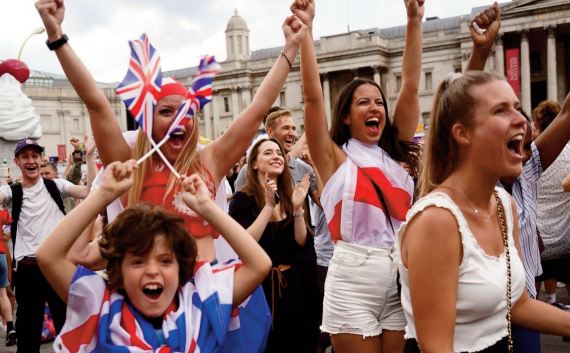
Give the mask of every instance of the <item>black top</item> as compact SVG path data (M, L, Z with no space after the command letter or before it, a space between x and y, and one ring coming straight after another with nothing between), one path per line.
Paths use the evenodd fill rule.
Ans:
M295 240L294 233L294 221L293 217L289 216L279 222L268 222L268 223L259 241L260 246L264 249L271 259L274 267L280 264L293 265L303 247L298 244ZM239 191L234 194L229 206L229 214L246 229L257 219L262 209L258 206L254 197Z

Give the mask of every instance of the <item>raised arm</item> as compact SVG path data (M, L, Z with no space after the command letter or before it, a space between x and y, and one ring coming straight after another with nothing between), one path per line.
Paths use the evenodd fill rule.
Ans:
M88 109L91 125L96 141L101 141L99 152L103 164L107 165L113 161L125 161L131 158L131 150L122 135L118 120L114 114L111 106L102 90L97 86L96 82L69 44L68 42L55 51L58 59L69 81ZM50 42L59 39L64 33L61 26L64 16L65 9L63 0L41 0L36 2L36 8L44 24Z
M394 113L394 124L398 129L399 140L404 141L412 141L418 125L420 117L419 87L422 69L422 49L423 37L422 20L424 13L424 0L403 0L406 6L407 18L407 25L405 45L402 66L402 85L396 103Z
M296 58L300 42L304 36L306 27L297 19L290 15L283 24L283 30L285 37L285 45L283 49L283 55L278 56L273 66L261 84L250 105L241 113L222 135L202 151L202 161L213 174L215 183L218 184L227 171L241 158L258 130L263 118L278 96L291 69L290 65Z
M292 201L294 209L293 213L294 223L294 233L295 241L301 246L305 245L307 238L307 226L305 222L303 205L305 204L305 200L308 192L309 186L309 175L305 174L302 180L299 184L294 186L292 197Z
M469 59L466 70L474 70L483 71L488 57L491 52L493 46L498 32L500 28L500 8L497 2L494 2L491 6L487 8L472 19L469 24L470 34L472 39L473 47ZM475 27L475 26L479 27L480 33Z
M69 188L69 195L74 198L83 199L87 197L91 189L92 184L95 177L97 173L97 169L95 160L95 156L94 152L96 147L95 142L92 138L87 139L85 144L86 148L85 156L87 168L86 185L75 185Z
M402 261L408 269L410 295L417 337L422 353L452 353L454 332L456 317L457 286L461 259L461 242L455 219L448 210L432 207L415 217L401 234L402 240Z
M318 68L317 59L313 40L312 27L315 14L315 4L314 0L296 0L291 6L291 10L308 28L307 34L301 44L301 72L303 87L305 114L304 112L305 132L310 153L313 157L314 164L325 184L346 157L342 150L334 143L329 134L329 130Z
M101 254L98 242L98 236L102 234L103 223L101 215L97 219L92 221L74 243L69 251L67 255L68 259L75 264L84 266L94 271L102 270L105 269L106 261L101 255Z
M562 150L570 140L570 92L564 100L561 111L547 128L534 140L540 155L541 165L544 172L556 159Z
M244 228L216 205L211 199L208 190L203 181L197 174L187 177L183 177L182 186L184 192L182 196L187 205L209 222L213 226L218 229L241 260L243 265L236 271L234 279L233 304L239 304L243 302L263 280L267 275L271 267L271 261L269 257L251 236L247 232Z
M132 160L125 163L115 162L107 166L101 185L94 193L70 212L55 228L42 244L36 253L38 263L43 273L52 287L61 299L66 303L70 284L77 266L66 256L77 239L97 216L108 204L121 195L132 185L133 171L136 167L136 162Z

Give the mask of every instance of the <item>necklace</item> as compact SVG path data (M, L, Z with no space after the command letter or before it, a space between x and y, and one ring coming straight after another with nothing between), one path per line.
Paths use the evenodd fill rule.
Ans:
M464 200L468 203L469 207L471 208L475 215L480 216L486 219L490 219L493 215L494 213L492 210L489 214L485 214L485 213L481 211L472 204L463 191L454 189L448 186L443 185L439 185L440 188L444 188L456 193L460 194Z

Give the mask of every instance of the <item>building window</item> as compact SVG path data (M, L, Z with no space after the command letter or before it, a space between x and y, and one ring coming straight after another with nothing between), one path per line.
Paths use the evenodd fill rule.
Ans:
M427 131L430 125L431 121L431 116L430 118L431 113L429 112L426 112L422 113L422 122L424 126L424 131Z
M454 72L457 73L462 73L462 71L461 67L455 67Z
M432 89L432 72L425 72L424 77L424 87L426 91L431 91Z
M53 81L52 79L40 78L31 78L26 81L25 86L30 87L49 87L47 88L53 87Z
M400 92L402 84L402 80L401 75L397 75L396 78L396 90L395 94L398 94Z
M78 132L76 133L80 132L79 125L79 120L78 118L74 118L73 120L72 129L73 132Z
M240 35L237 36L238 46L238 54L242 54L243 50L243 47L242 36Z
M286 96L285 92L281 91L283 92L280 92L280 107L285 108L286 108L287 104L286 106Z
M230 97L226 96L224 98L223 96L224 108L224 112L226 113L230 112L230 103L229 98Z

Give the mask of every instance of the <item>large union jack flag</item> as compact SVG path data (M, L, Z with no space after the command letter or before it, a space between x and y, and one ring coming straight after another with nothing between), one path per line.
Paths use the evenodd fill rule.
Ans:
M155 96L160 90L162 83L162 74L160 64L160 57L157 51L151 44L146 34L142 34L139 39L129 41L131 52L131 57L129 63L129 67L126 76L116 89L116 92L124 102L138 124L145 132L150 139L152 131L153 112L156 105L156 100Z
M212 100L213 91L212 86L213 79L217 73L221 71L221 67L216 61L214 56L208 55L202 58L199 65L198 72L190 86L188 96L181 106L169 130L169 133L176 131L178 127L186 124L198 111Z

